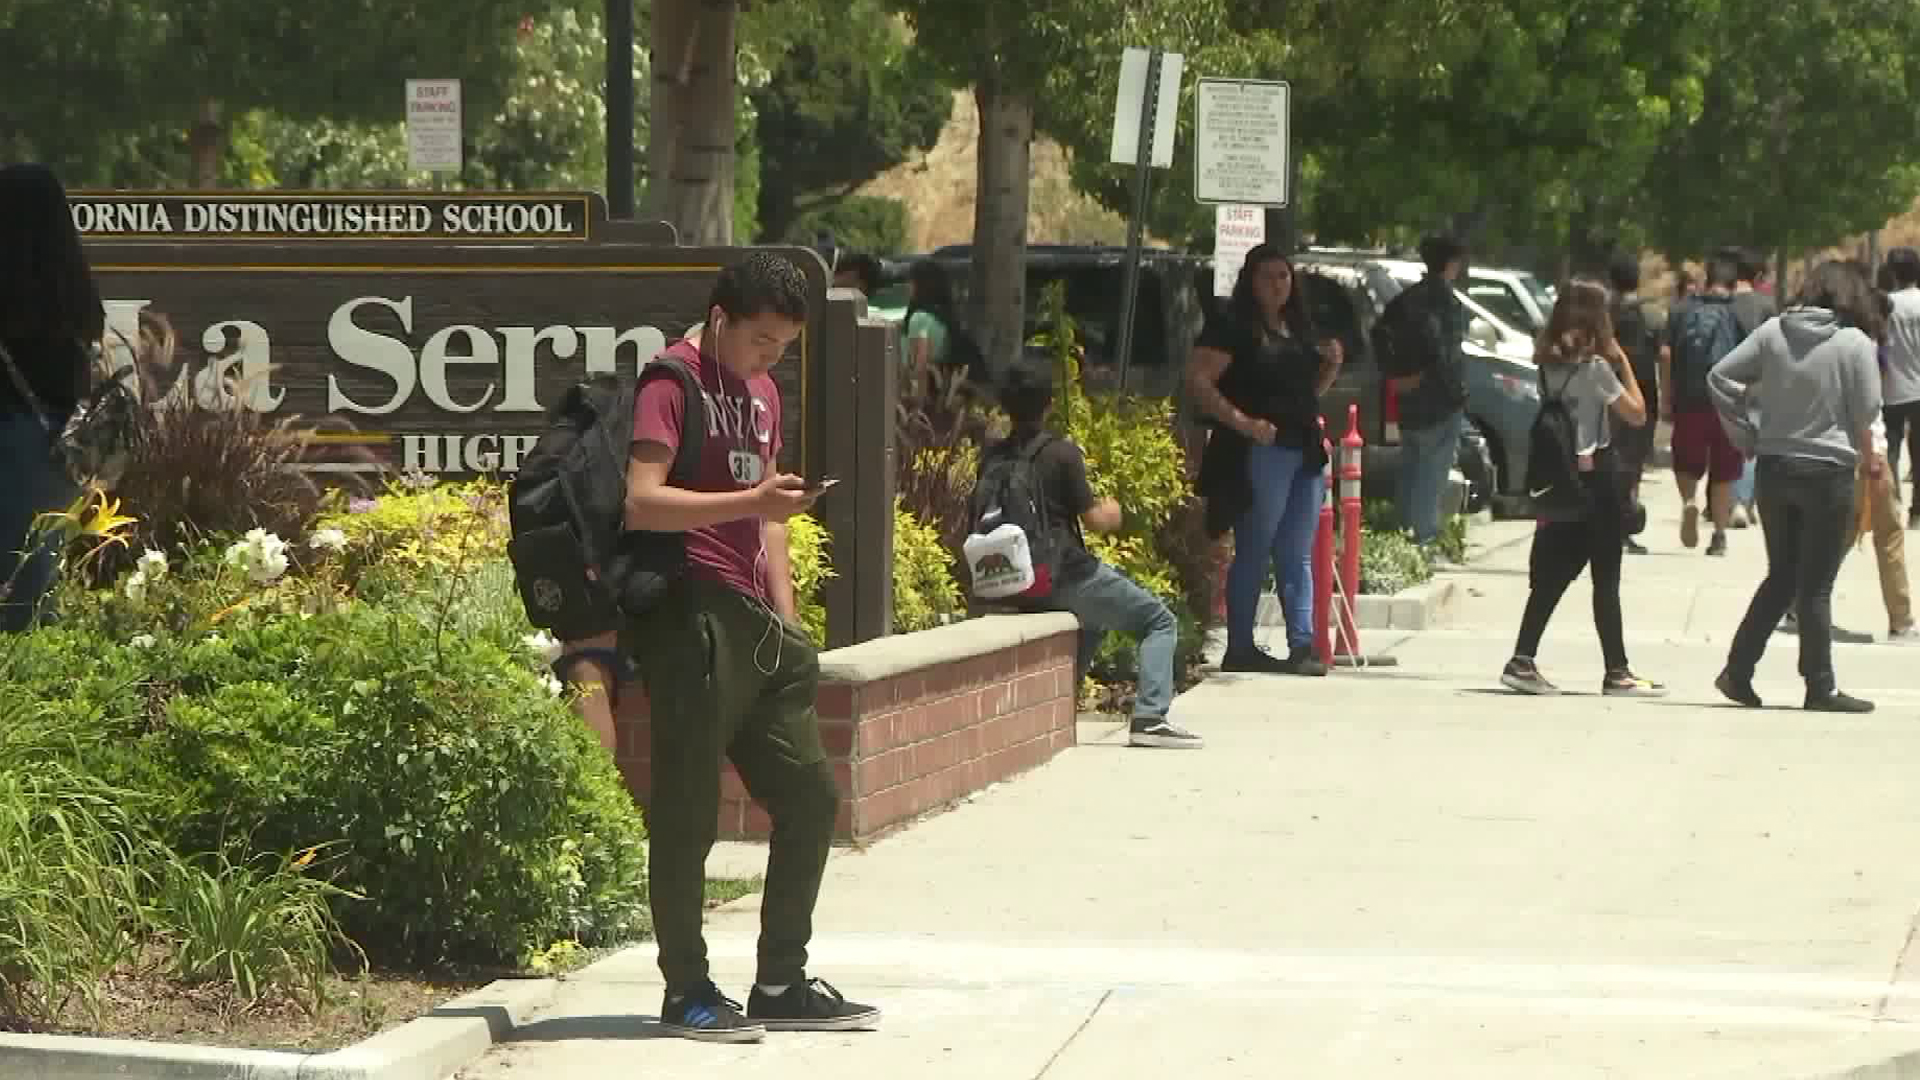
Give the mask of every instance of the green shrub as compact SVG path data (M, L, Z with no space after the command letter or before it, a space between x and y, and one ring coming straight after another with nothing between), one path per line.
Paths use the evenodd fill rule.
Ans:
M152 821L176 851L284 852L340 841L330 881L367 902L333 901L341 926L377 963L513 962L565 935L593 944L623 938L641 927L643 901L643 825L609 758L536 666L540 662L512 631L505 569L490 563L496 596L477 598L456 580L453 605L442 617L431 600L448 594L447 575L426 576L421 591L393 594L381 610L358 600L310 611L297 598L306 584L289 580L264 587L192 559L132 600L125 589L83 597L66 622L22 639L11 664L13 677L69 722L91 724L109 736L90 755L95 767L124 786L156 795Z
M134 956L145 925L143 899L149 890L146 875L153 853L128 809L126 795L60 761L41 759L28 766L0 768L0 1021L45 1022L76 1002L96 1016L104 978ZM0 716L19 715L31 706L26 697L0 688Z
M781 240L788 243L811 244L822 234L830 235L846 250L885 255L906 251L910 244L909 222L906 204L890 197L853 195L834 201L821 208L806 211L793 220Z
M1381 595L1396 593L1431 580L1433 571L1426 553L1414 543L1408 534L1396 532L1376 533L1362 531L1360 590L1362 594Z
M325 976L332 971L334 948L357 952L357 948L341 931L328 903L332 898L359 899L306 872L319 850L255 859L255 865L237 864L222 852L200 862L174 861L160 876L154 909L157 926L169 940L172 977L185 984L223 983L233 988L243 1005L252 1005L274 987L294 988L298 1001L314 1012L325 1002Z
M894 611L893 627L895 633L909 633L938 626L964 614L967 605L954 575L952 552L934 527L922 522L907 510L902 500L896 500L893 577Z
M313 529L337 529L344 539L344 579L356 585L371 600L394 591L417 590L420 573L504 559L508 534L505 485L484 479L458 485L431 483L418 477L393 483L385 493L373 498L351 497L343 492L332 492Z
M790 558L794 580L795 604L800 620L816 648L823 648L826 641L826 612L818 594L820 586L835 575L831 562L829 534L812 516L800 515L788 521Z

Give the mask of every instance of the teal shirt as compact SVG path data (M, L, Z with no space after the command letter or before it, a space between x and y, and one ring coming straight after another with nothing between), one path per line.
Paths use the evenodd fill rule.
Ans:
M931 311L914 311L910 317L906 329L907 348L904 359L911 365L912 349L911 342L924 339L931 341L931 364L937 366L945 361L949 350L950 330L941 319Z

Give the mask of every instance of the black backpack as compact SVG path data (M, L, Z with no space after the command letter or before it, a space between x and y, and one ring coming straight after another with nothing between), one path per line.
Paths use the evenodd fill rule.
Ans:
M529 622L563 641L580 640L616 629L621 613L640 614L685 564L683 536L632 531L623 527L626 481L638 389L649 378L678 378L686 398L682 436L668 481L676 486L691 487L706 435L705 399L693 373L682 361L662 357L648 364L639 376L602 374L570 387L549 415L549 428L525 459L510 485L508 503L511 536L507 549Z
M1729 299L1695 299L1682 314L1673 347L1674 356L1675 402L1698 406L1709 402L1708 375L1714 366L1740 344L1743 337L1734 307Z
M982 457L975 490L969 505L973 536L985 535L1004 525L1013 525L1024 533L1033 564L1034 584L1019 595L1019 599L1042 599L1050 595L1058 571L1062 545L1054 524L1036 464L1038 455L1058 437L1044 430L1022 445L1009 438L989 448ZM977 592L983 576L982 567L970 567Z
M1536 518L1543 521L1584 521L1592 512L1592 502L1578 463L1578 442L1576 422L1564 399L1565 390L1578 371L1568 364L1570 372L1557 394L1548 392L1548 366L1540 369L1542 404L1530 430L1526 485Z

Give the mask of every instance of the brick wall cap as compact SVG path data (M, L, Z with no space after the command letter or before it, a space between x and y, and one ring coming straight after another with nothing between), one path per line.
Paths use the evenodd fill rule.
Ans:
M1078 633L1079 625L1074 616L1066 613L989 615L915 633L887 637L819 654L822 681L865 683L987 655L1065 633Z

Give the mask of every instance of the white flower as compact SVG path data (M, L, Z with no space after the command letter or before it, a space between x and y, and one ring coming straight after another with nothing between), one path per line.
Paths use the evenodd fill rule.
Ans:
M148 548L137 561L136 565L138 572L144 575L148 581L157 581L166 576L169 569L169 561L165 553L159 550Z
M523 637L523 644L546 663L551 664L558 659L565 646L544 630Z
M248 532L243 540L228 547L225 557L227 563L241 569L256 583L267 584L277 580L289 568L285 542L277 536L258 527Z
M125 594L128 599L137 603L145 601L148 579L144 571L137 571L127 579L125 586Z
M541 681L550 694L557 697L563 693L565 688L563 683L552 674L544 675Z
M150 634L139 634L130 639L129 644L132 647L138 649L145 649L153 647L156 643L156 638Z
M342 530L335 528L326 528L315 531L309 539L309 547L315 550L328 550L336 552L343 551L347 545L347 536Z

